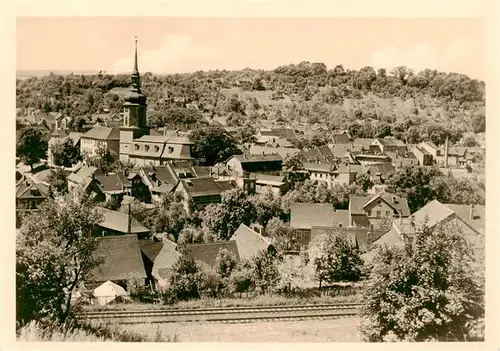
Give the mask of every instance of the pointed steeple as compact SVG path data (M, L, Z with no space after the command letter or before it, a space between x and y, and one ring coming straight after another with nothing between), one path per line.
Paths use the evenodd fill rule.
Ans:
M135 88L140 88L140 75L138 69L137 41L137 37L135 37L135 45L134 62L134 66L132 74L132 84L133 84Z
M137 35L135 38L135 54L134 65L133 74L135 75L139 75L138 67L137 50Z

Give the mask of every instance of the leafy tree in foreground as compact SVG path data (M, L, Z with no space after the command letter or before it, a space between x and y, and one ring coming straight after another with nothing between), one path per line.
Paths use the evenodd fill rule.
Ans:
M361 310L362 321L361 330L365 339L369 341L466 341L481 337L482 331L478 330L479 320L484 317L483 293L480 289L472 267L474 263L473 253L460 230L450 223L444 226L439 226L432 229L424 227L412 238L404 237L404 247L380 247L373 262L373 267L369 278L366 282L363 292L364 305Z
M198 299L201 295L200 287L202 275L202 270L190 255L182 255L177 261L172 268L172 274L170 277L170 286L167 295L171 301L180 300Z
M101 259L93 254L97 244L96 239L90 236L90 232L102 219L92 201L83 191L78 190L65 195L47 200L42 208L41 212L28 216L23 222L16 244L16 278L17 300L17 321L23 324L32 320L49 319L64 323L71 313L71 297L75 288L89 277L93 268L99 264Z
M96 151L96 155L88 156L86 160L88 165L96 167L99 172L106 174L112 172L115 166L117 159L116 155L104 147L99 146Z
M359 280L363 273L363 262L360 256L359 250L355 247L344 237L340 235L333 235L329 234L320 237L313 242L310 249L310 259L314 267L316 278L319 282L320 289L323 282L332 283L344 281L349 281L354 282Z
M69 167L77 163L83 159L79 147L75 146L70 138L67 138L62 141L55 144L51 150L54 162L54 164L58 166Z
M17 140L16 151L16 156L20 157L26 163L33 169L33 165L43 159L47 157L48 143L47 137L41 128L36 126L27 126L19 131L19 135Z

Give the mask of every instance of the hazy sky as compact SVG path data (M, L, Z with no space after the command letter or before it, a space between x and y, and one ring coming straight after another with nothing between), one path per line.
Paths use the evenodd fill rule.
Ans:
M115 72L129 72L132 68L134 36L139 36L139 68L140 72L170 73L214 69L241 69L245 67L271 69L281 65L303 61L324 62L329 68L341 63L346 68L358 69L367 66L391 68L398 65L405 65L416 70L427 68L464 73L476 78L485 79L487 55L484 22L478 18L372 19L323 18L228 18L104 17L18 17L17 22L17 70L99 70Z

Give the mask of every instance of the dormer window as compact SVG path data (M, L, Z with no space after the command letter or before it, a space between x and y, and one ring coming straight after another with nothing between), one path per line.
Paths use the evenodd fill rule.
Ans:
M136 151L139 150L139 145L137 144L135 144L135 149Z
M173 153L174 152L174 148L169 146L168 149L168 153Z
M145 145L145 151L148 152L150 148L150 146L149 145Z
M154 151L157 152L159 151L159 147L158 146L154 146Z

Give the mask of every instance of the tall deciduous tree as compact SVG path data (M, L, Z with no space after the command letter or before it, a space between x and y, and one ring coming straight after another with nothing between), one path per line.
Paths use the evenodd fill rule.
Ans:
M324 235L317 238L311 245L309 252L309 258L314 267L316 279L319 283L320 288L323 282L332 283L345 281L354 282L359 281L363 273L363 260L361 259L359 250L340 233L337 235Z
M105 147L99 146L96 151L95 155L89 156L87 157L86 161L88 164L97 168L99 172L107 174L113 170L117 161L117 156Z
M262 292L267 292L271 289L275 287L279 283L280 275L278 269L277 262L276 258L270 253L266 250L261 250L252 260L252 265L253 279L256 287L260 288Z
M42 128L35 126L27 126L19 131L16 148L16 156L21 157L22 160L33 168L33 165L37 163L41 160L47 157L48 143L47 137Z
M216 163L226 160L232 155L241 154L241 150L237 146L235 139L224 130L220 128L209 128L205 129L201 129L193 132L190 137L194 144L191 150L192 156L197 159L204 159L207 165L213 165Z
M436 194L434 189L430 184L432 179L443 175L437 168L425 166L416 166L410 165L397 170L389 176L386 182L388 192L394 193L407 198L409 208L411 212L415 212L431 200L435 199Z
M45 202L40 213L32 214L24 220L17 238L16 247L17 305L17 320L21 322L27 322L34 319L42 319L46 318L62 322L66 320L70 314L72 293L77 286L91 276L91 271L102 261L94 253L97 244L96 239L90 236L90 232L102 219L93 202L83 191L76 190L68 194L51 199Z
M241 224L250 225L255 219L255 209L244 190L239 188L227 191L222 194L221 204L214 204L207 206L203 215L203 222L206 228L216 234L219 240L228 240Z
M475 264L474 255L463 234L458 226L449 223L431 228L422 227L415 236L404 237L404 245L400 247L381 246L374 259L372 270L363 290L363 298L364 304L361 310L362 321L361 330L365 339L371 341L465 341L480 338L484 331L480 330L478 321L484 317L484 298L473 268Z
M70 167L83 159L79 147L75 146L70 138L67 138L62 141L54 144L51 149L53 160L55 165L60 166L66 167Z

